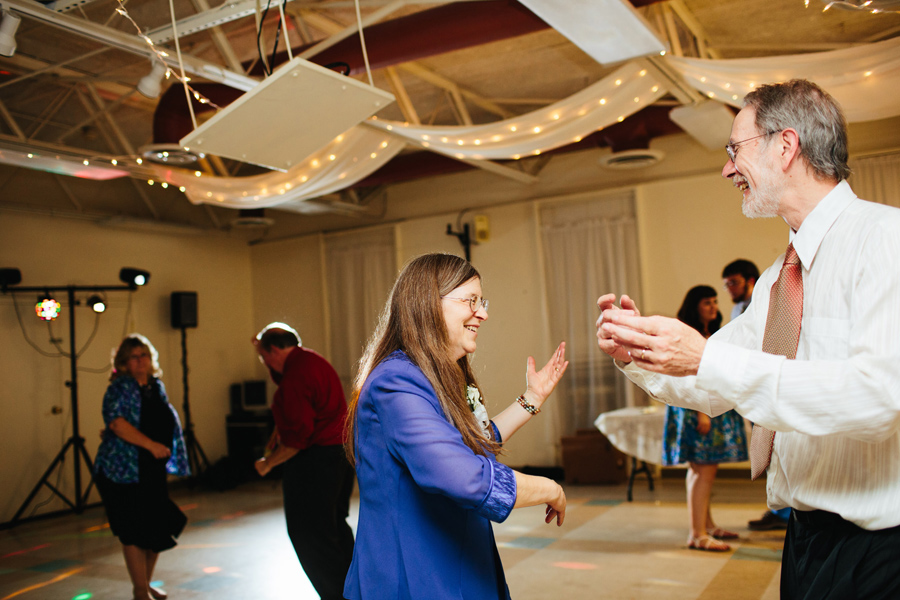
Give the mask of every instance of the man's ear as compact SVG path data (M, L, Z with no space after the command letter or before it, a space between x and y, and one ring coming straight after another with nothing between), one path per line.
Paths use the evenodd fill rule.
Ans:
M783 170L787 171L793 162L798 162L801 153L799 135L795 129L791 128L786 128L777 134L777 139L776 143L781 147L781 165Z

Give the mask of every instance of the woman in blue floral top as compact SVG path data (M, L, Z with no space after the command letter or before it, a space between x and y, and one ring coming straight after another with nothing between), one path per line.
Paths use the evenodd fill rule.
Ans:
M567 505L562 488L552 480L518 473L496 460L502 444L538 411L566 369L563 343L539 372L531 357L527 362L525 392L503 412L489 420L468 356L475 351L479 329L488 317L478 272L467 261L449 254L427 254L411 261L399 275L376 330L363 357L347 419L347 449L356 467L360 493L359 525L352 563L346 581L343 596L352 600L371 600L409 598L436 600L506 600L509 594L490 522L503 522L513 508L546 504L546 522L562 523Z
M687 499L690 521L689 548L703 551L722 552L730 550L730 546L721 540L739 538L736 533L717 527L712 518L710 507L711 490L716 476L719 463L744 461L748 459L744 419L733 410L714 418L696 411L667 405L663 449L663 465L672 466L687 462L689 466L686 477ZM689 290L678 313L678 319L696 329L707 339L721 327L722 315L718 308L716 289L701 284Z
M186 525L186 517L168 496L167 474L187 476L189 469L182 431L177 413L168 401L158 362L158 354L148 339L138 333L125 338L115 353L111 381L103 400L103 417L106 425L95 463L94 478L104 503L112 532L122 543L126 565L133 585L134 600L161 600L167 597L166 593L150 584L159 552L176 546L175 539Z

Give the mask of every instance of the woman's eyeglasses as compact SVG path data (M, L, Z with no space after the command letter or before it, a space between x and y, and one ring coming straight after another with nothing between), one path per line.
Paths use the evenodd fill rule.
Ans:
M473 313L477 312L482 306L486 312L487 311L489 302L488 300L474 296L470 298L460 298L456 297L442 296L441 299L450 299L465 302L469 304L471 309Z

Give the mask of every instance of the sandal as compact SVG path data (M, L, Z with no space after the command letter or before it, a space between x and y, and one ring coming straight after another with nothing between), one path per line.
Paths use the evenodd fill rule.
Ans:
M731 550L731 547L727 544L709 536L702 536L698 538L691 536L688 540L687 548L697 550L715 552L726 552Z
M151 597L155 600L165 600L168 598L168 594L162 589L151 586L149 586L149 593Z
M706 529L709 536L716 538L720 540L729 539L739 539L739 534L717 527L712 529Z

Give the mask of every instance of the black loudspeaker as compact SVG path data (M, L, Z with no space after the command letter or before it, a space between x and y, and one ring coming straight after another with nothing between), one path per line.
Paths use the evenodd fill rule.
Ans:
M197 292L172 292L171 297L171 324L173 328L193 328L197 327L198 321L198 299Z

